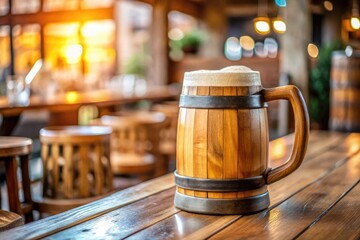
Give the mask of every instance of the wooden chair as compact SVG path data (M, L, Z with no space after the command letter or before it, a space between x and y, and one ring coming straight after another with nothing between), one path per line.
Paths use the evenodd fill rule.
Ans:
M99 198L109 193L113 190L112 181L113 179L111 170L110 155L110 142L111 128L103 126L57 126L53 127L47 127L40 130L41 152L41 156L43 163L43 198L34 200L36 209L42 212L53 214L67 210L74 207L79 206Z
M33 213L32 215L33 205L31 193L31 184L29 174L29 156L32 150L32 140L28 138L20 137L7 137L0 137L0 161L5 162L6 176L6 180L8 195L9 205L10 211L16 213L20 215L24 215L26 222L33 221ZM19 186L17 176L18 159L21 167L22 186L24 198L24 202L21 204L19 197Z
M167 121L167 119L165 115L161 113L149 112L128 113L117 113L117 115L110 116L110 115L103 116L99 119L95 120L92 124L100 124L112 127L113 130L111 148L112 149L111 154L112 167L114 174L121 175L134 175L138 176L140 180L146 180L154 176L158 176L165 173L163 160L159 150L159 132Z
M19 215L15 213L6 211L0 210L0 232L3 231L8 230L15 227L20 226L24 224L24 222L23 218Z

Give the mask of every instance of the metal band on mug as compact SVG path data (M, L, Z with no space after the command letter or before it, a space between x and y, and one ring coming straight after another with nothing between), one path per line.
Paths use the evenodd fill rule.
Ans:
M176 192L174 202L176 207L186 211L199 213L204 214L246 214L258 212L264 210L270 205L269 194L267 190L265 193L258 195L250 197L238 199L218 199L202 198L194 197L186 195Z
M175 177L175 184L179 187L186 189L196 190L197 191L220 192L234 192L250 190L257 189L265 185L265 180L262 176L258 176L249 178L237 179L212 179L196 178L184 176L179 174L175 171L174 173Z
M240 96L198 96L180 95L180 101L179 106L185 108L211 109L254 109L268 107L262 96L257 94L258 95Z

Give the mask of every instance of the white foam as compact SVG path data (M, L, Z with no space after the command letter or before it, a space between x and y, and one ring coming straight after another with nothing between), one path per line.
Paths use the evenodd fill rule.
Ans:
M186 86L261 86L260 75L258 71L254 71L246 66L236 65L238 66L231 66L218 70L200 70L188 72L185 73L184 78L183 85Z

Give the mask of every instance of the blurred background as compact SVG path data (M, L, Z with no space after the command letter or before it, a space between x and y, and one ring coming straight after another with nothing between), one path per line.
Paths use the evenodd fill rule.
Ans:
M345 50L346 57L354 57L360 45L359 16L359 2L355 0L287 0L228 0L224 1L206 0L147 0L141 1L113 0L0 0L0 94L6 95L5 79L8 74L26 75L38 59L43 59L43 75L33 81L31 88L34 93L46 87L56 92L81 91L103 88L113 88L121 75L134 75L153 85L181 84L184 72L199 69L217 69L230 65L246 65L261 72L264 87L271 87L290 83L299 86L305 97L311 114L312 128L327 129L329 120L331 58L333 50ZM280 103L273 107L269 117L273 132L272 137L286 134L292 126L286 103Z

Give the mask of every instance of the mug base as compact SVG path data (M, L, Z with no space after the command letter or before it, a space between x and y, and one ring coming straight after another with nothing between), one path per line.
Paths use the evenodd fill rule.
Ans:
M228 215L239 214L250 214L255 213L261 211L265 209L269 206L270 202L268 191L262 194L251 197L244 198L238 199L218 199L202 198L194 197L182 194L176 191L174 201L175 207L185 211L190 212L204 214Z

